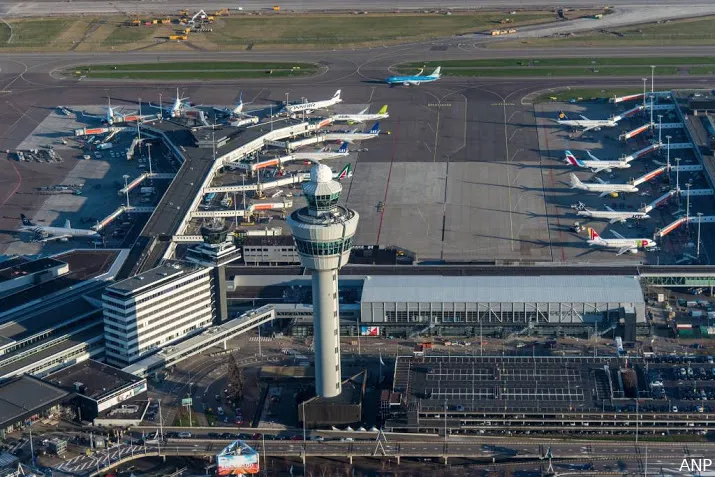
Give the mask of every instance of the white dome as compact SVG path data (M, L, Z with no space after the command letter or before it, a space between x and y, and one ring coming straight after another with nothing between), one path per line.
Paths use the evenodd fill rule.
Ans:
M316 164L311 168L310 177L311 182L320 183L326 183L332 181L332 176L333 174L331 169L329 166L322 164Z

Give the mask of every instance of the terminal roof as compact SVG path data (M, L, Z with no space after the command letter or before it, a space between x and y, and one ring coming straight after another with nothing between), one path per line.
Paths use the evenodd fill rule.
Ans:
M124 295L128 295L140 292L145 292L164 283L197 270L199 268L185 264L174 263L167 265L162 265L132 277L116 283L107 288L107 290Z
M461 277L429 276L370 276L365 279L361 302L485 302L500 303L547 302L556 303L560 302L621 303L643 303L645 299L637 277L608 276L521 276Z
M82 383L86 388L84 395L96 400L100 400L107 395L111 394L127 386L143 381L143 379L108 365L92 360L87 360L63 369L46 377L45 380L63 389L73 391L75 383Z
M34 411L46 406L49 406L69 395L69 393L52 385L30 376L24 375L0 385L0 424L10 424L29 416Z
M6 262L0 263L0 282L11 280L19 277L62 265L64 262L51 258L44 258L32 261L21 258L15 258Z

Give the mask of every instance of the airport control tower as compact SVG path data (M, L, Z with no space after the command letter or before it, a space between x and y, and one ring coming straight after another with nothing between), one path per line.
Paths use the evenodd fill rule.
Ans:
M338 270L348 262L351 248L359 217L357 212L338 205L342 189L341 185L333 179L332 169L322 164L315 164L311 169L309 182L303 184L302 189L308 205L292 213L288 220L302 265L312 271L312 286L314 325L314 343L316 367L316 394L322 397L333 397L341 394L340 338L338 298Z

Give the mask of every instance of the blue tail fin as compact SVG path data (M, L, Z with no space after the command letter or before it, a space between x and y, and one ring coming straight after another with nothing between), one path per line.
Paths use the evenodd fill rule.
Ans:
M376 122L369 132L371 134L378 134L380 130L379 127L379 122Z
M340 153L347 153L348 151L348 142L343 142L337 152Z

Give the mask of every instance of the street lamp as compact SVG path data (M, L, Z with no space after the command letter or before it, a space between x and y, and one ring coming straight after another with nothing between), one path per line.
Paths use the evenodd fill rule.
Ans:
M670 173L670 142L671 136L669 135L666 136L667 142L667 165L668 173Z
M651 93L654 93L654 70L656 66L654 65L650 65L651 71Z
M643 84L643 105L644 111L646 108L646 86L647 78L643 77L645 78L642 78Z
M125 174L123 175L125 187L126 203L126 207L128 208L130 207L129 200L129 196L128 181L129 175Z
M681 159L679 158L675 158L676 164L676 192L678 199L679 204L680 202L680 197L679 176L679 166Z
M662 142L662 115L660 114L658 115L659 123L659 128L658 141L660 145Z
M700 236L701 228L701 218L703 214L702 212L697 212L698 220L697 241L696 252L696 256L699 260L700 246L700 240L701 234Z
M692 185L689 181L688 183L686 183L687 192L686 203L686 226L689 230L689 219L690 199L690 189Z
M150 176L150 178L153 173L152 170L151 149L152 144L147 142L148 153L149 172Z
M159 116L160 120L163 120L163 116L162 99L162 94L160 91L159 96L159 107L160 111L159 112Z

